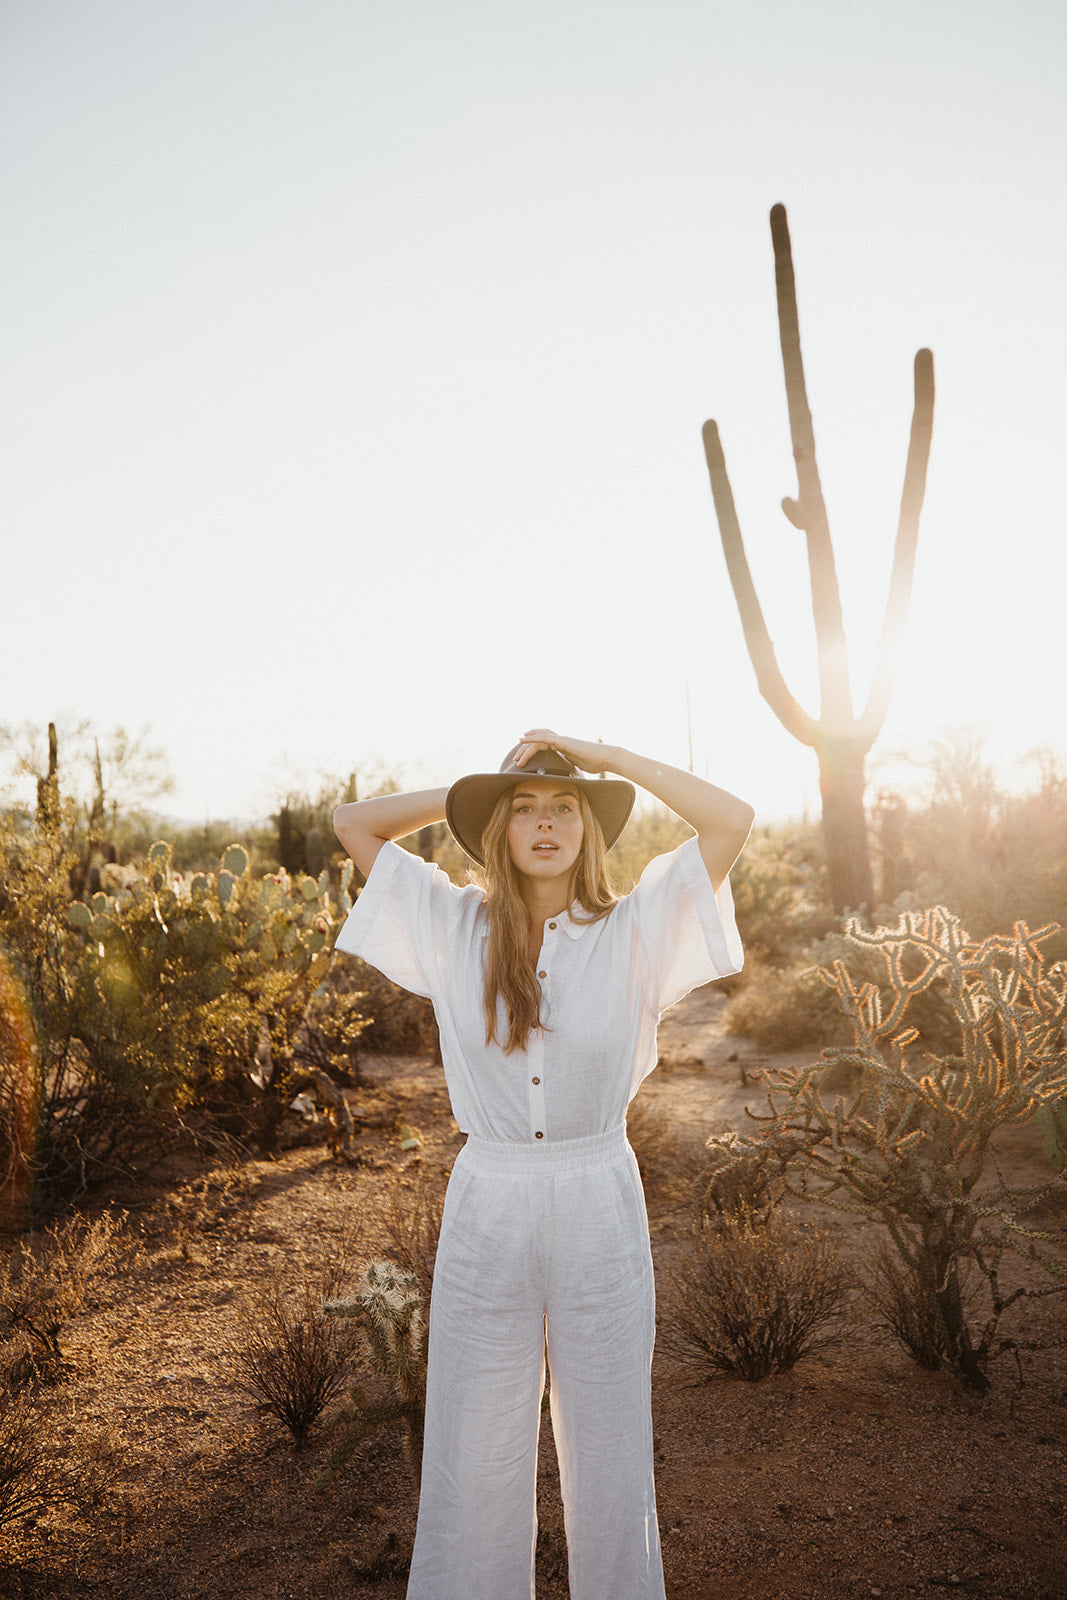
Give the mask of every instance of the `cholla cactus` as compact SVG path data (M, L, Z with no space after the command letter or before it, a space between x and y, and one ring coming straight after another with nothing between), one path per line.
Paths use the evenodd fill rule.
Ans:
M1067 1023L1067 964L1046 967L1041 948L1056 929L1030 930L1020 922L1009 935L974 942L951 912L939 907L903 914L896 927L869 931L849 923L846 938L859 951L878 954L886 969L883 982L855 982L844 959L822 972L852 1022L853 1046L829 1049L809 1068L768 1071L769 1111L759 1135L732 1135L708 1142L736 1163L773 1150L787 1168L791 1193L875 1217L885 1225L898 1265L890 1271L887 1320L911 1348L910 1337L900 1329L900 1296L913 1296L924 1324L937 1332L923 1352L928 1364L945 1364L978 1389L988 1388L987 1362L1001 1350L1025 1347L1025 1342L996 1336L1002 1314L1018 1300L1062 1292L1067 1284L1002 1289L998 1266L1009 1249L1061 1280L1067 1273L1046 1247L1050 1239L1022 1219L1064 1176L1030 1187L1012 1186L1001 1172L990 1142L1000 1128L1032 1121L1041 1107L1051 1107L1067 1094L1064 1030ZM904 1025L910 1001L936 983L946 992L959 1033L959 1053L937 1057L916 1055L917 1031ZM848 1100L825 1093L826 1074L843 1064L859 1069L859 1087ZM984 1281L981 1310L968 1303L965 1281L968 1270Z
M393 1380L403 1401L422 1401L425 1391L426 1367L426 1344L421 1295L415 1274L399 1268L392 1262L376 1259L369 1262L364 1272L359 1292L353 1298L327 1301L322 1309L327 1316L354 1317L361 1320L367 1334L374 1371Z
M351 1389L351 1404L336 1420L348 1425L345 1437L319 1481L324 1485L348 1459L373 1427L396 1421L403 1423L413 1472L417 1480L421 1467L427 1360L427 1334L421 1294L416 1276L386 1260L374 1259L367 1264L356 1295L324 1302L324 1315L359 1319L365 1331L372 1370L391 1381L396 1394L394 1400L374 1403L359 1385Z

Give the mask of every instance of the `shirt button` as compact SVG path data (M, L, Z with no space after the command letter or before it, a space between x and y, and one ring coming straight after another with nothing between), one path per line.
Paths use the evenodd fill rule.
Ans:
M548 925L550 930L555 930L557 927L557 922L550 922Z
M544 1136L542 1131L537 1131L535 1134L535 1139L539 1140L543 1138Z
M541 970L538 974L539 979L543 979L547 977L547 970Z
M541 1081L539 1077L536 1076L531 1079L532 1084L536 1086L540 1084Z

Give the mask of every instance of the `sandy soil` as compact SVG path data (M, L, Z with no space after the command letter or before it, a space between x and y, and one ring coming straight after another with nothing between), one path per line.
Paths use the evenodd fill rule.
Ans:
M322 1146L293 1149L275 1161L195 1170L133 1198L128 1225L140 1247L122 1269L101 1279L66 1340L70 1371L46 1400L60 1455L79 1466L79 1493L72 1506L10 1531L0 1563L0 1595L38 1600L248 1600L400 1597L414 1530L417 1497L397 1431L378 1432L325 1492L313 1486L331 1446L321 1433L295 1454L287 1434L236 1387L228 1348L248 1286L277 1271L294 1284L359 1221L368 1254L382 1241L384 1219L398 1184L442 1183L461 1141L450 1116L440 1071L427 1058L367 1060L367 1086L350 1097L373 1123L359 1136L357 1164L334 1163ZM658 1495L669 1600L838 1600L942 1596L957 1591L988 1600L1062 1600L1067 1593L1067 1353L1058 1350L999 1364L991 1393L978 1397L944 1374L925 1374L877 1335L858 1311L840 1347L757 1384L723 1380L687 1389L657 1354L655 1417ZM758 1097L759 1056L722 1031L722 996L712 988L691 996L664 1020L661 1067L644 1089L645 1116L690 1149L719 1127L735 1126ZM555 1600L568 1595L562 1521L547 1416L540 1475L538 1596ZM670 1314L668 1267L686 1225L674 1185L653 1164L646 1178L662 1320ZM848 1258L861 1258L874 1235L860 1218L824 1217ZM1001 1153L1020 1172L1035 1164L1036 1153L1023 1138ZM1030 1332L1064 1317L1062 1300L1030 1315ZM396 1134L401 1122L420 1130L422 1149L405 1153Z

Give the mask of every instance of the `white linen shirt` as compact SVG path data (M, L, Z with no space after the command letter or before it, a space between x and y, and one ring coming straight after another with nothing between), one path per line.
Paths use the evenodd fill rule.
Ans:
M402 987L431 999L439 1025L441 1052L453 1113L461 1131L492 1141L531 1144L590 1137L622 1126L628 1102L657 1061L656 1029L660 1013L696 986L741 969L743 958L728 879L715 895L695 837L673 852L651 860L636 887L599 921L583 921L580 906L546 922L537 971L542 991L542 1031L531 1032L525 1050L506 1055L498 1043L486 1044L483 998L487 920L481 889L453 886L445 873L392 842L382 846L365 885L336 940L336 949L360 956ZM502 1002L498 1032L507 1035Z

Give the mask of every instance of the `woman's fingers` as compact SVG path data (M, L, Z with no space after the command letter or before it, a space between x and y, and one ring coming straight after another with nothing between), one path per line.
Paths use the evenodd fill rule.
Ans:
M556 750L578 767L588 772L605 771L604 746L592 742L565 737L547 729L533 729L524 734L520 755L516 759L518 765L525 765L530 756L542 749Z
M531 756L544 749L560 749L562 741L549 730L532 730L523 735L515 759L516 765L524 767Z

